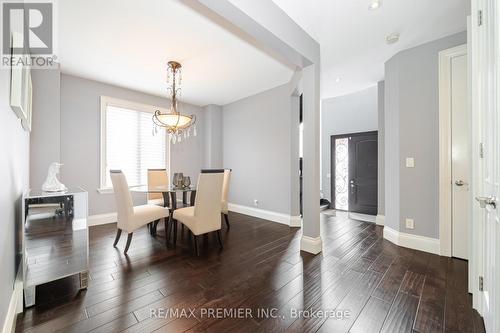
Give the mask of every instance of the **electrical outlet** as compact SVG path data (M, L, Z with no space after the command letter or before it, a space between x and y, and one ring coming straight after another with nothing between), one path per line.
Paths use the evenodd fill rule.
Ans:
M406 158L406 167L409 168L414 168L415 166L415 162L413 157L410 157Z
M258 207L257 206L259 205L259 201L256 199L254 199L254 206Z
M406 228L409 229L414 229L414 221L415 220L408 218L406 220Z

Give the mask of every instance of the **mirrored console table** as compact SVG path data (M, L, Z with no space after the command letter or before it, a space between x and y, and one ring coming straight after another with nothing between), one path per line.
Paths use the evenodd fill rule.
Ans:
M35 305L35 298L36 286L70 276L79 274L80 289L87 289L88 275L88 230L87 221L88 209L87 200L88 196L86 191L80 188L71 188L64 192L53 192L31 191L23 199L25 216L23 240L23 283L25 307Z

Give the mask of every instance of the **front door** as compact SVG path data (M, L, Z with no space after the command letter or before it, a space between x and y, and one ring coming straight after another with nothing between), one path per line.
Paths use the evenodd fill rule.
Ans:
M349 137L349 211L352 212L370 215L377 215L377 186L378 174L377 170L378 166L378 132L368 132L357 135L353 135Z

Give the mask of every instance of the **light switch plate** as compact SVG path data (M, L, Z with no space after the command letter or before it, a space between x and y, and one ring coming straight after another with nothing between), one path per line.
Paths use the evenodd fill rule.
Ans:
M409 229L414 229L414 221L415 220L408 218L406 220L406 228Z
M327 179L330 179L331 178L331 174L329 173L327 173L326 176Z
M415 162L413 157L410 157L406 158L406 167L409 168L414 168L415 166Z

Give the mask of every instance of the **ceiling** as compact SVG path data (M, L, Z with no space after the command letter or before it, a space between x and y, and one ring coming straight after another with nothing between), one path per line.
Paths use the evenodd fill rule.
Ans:
M466 30L467 0L382 0L382 6L376 11L367 10L371 0L272 0L280 7L321 45L321 98L329 98L357 91L374 85L384 78L384 63L399 51ZM395 32L400 33L400 42L388 46L385 41L386 36Z
M62 72L160 96L166 96L166 65L169 60L176 60L182 63L183 68L181 101L186 101L198 105L216 104L223 105L277 86L289 82L293 74L293 70L236 35L204 16L194 9L177 0L62 0L57 3L58 31L59 36L57 50Z

